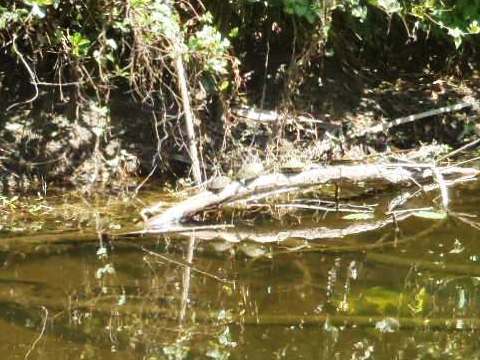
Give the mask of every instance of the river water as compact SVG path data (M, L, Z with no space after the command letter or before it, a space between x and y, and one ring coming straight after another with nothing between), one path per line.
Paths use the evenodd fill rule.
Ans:
M71 194L29 199L29 208L10 203L10 215L2 215L5 222L0 237L0 349L3 359L352 359L480 359L480 208L480 182L470 182L450 189L451 215L444 219L410 218L372 230L342 237L313 240L292 239L271 243L245 241L202 240L200 234L190 238L168 236L118 237L98 236L98 231L119 233L138 219L138 209L156 199L171 200L170 196L151 189L134 199L108 196L88 200ZM316 225L330 228L345 228L360 220L344 220L344 214L298 215L300 225L285 224L268 218L243 224L242 231L268 234ZM357 201L369 203L381 202L384 193ZM438 204L430 198L427 205ZM372 223L379 219L363 220Z

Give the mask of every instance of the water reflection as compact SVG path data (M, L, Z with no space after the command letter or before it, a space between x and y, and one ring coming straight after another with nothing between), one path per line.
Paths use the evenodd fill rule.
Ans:
M411 218L398 223L399 232L393 223L363 233L311 241L292 239L281 242L227 241L216 239L202 240L199 232L190 237L178 235L118 239L111 241L94 233L80 241L41 241L41 233L31 242L4 238L0 276L0 349L11 358L52 359L181 359L204 358L227 359L303 358L342 359L394 358L401 359L424 358L480 357L477 330L480 326L478 229L453 217L439 221ZM469 197L464 209L459 201L454 210L480 215ZM98 211L92 219L92 229L102 230L102 214ZM263 228L268 234L274 225L267 224ZM478 192L470 192L478 200ZM326 219L333 225L336 219Z

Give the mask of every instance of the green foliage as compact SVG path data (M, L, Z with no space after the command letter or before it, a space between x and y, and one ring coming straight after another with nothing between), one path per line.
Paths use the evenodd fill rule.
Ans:
M369 0L370 4L379 7L388 14L396 13L415 18L418 24L425 27L431 27L437 32L450 37L454 42L457 49L461 46L464 40L469 39L469 36L480 33L480 28L479 24L480 18L480 0L462 0L458 1L426 0L408 1L400 2L397 0Z
M395 0L369 0L369 4L377 7L381 9L387 13L387 14L391 15L395 13L401 13L403 9L402 6L399 1Z
M357 19L361 22L364 22L367 16L368 11L366 6L359 0L347 0L342 4L341 2L337 7L337 8L342 10L347 13L350 13L353 18Z
M314 2L307 0L283 0L283 8L285 13L296 16L300 18L305 18L311 25L315 22L318 17L318 9L319 11L318 5Z
M35 6L46 6L51 5L54 3L53 0L31 0L27 1L25 0L24 2L30 5Z
M71 50L73 55L78 58L84 57L88 54L89 48L90 50L91 41L83 35L80 33L76 32L69 36L68 39L71 45Z
M168 75L175 51L181 51L190 69L192 92L232 92L241 85L239 66L250 51L256 57L268 38L266 28L290 42L295 37L297 55L313 43L331 44L336 32L350 31L366 44L377 45L379 36L387 36L386 20L400 16L410 32L421 31L437 34L452 42L458 47L480 31L480 0L348 0L329 2L314 0L243 0L232 2L216 0L206 3L207 8L198 7L195 3L169 0L113 0L82 2L74 0L7 0L0 5L0 40L11 57L18 60L18 54L12 46L14 42L18 50L35 69L55 69L37 77L48 82L69 81L82 83L81 92L95 90L98 95L110 93L102 90L116 87L119 81L146 99L172 92L176 85L167 83L175 80ZM335 12L344 13L346 20L342 29L331 29L332 17Z
M228 62L226 57L230 48L230 43L228 39L223 37L221 33L211 24L211 15L204 16L205 24L189 38L187 45L190 53L197 59L201 56L204 60L204 69L214 75L226 74L227 70Z
M13 9L9 9L0 5L0 30L5 30L11 27L16 23L20 23L25 21L29 14L29 10L21 8Z
M178 16L174 10L172 1L144 0L135 0L130 3L135 14L134 19L130 24L133 27L138 27L144 29L148 29L149 34L151 34L145 38L151 43L158 41L158 37L162 37L166 39L173 39L177 37L180 32L179 20Z

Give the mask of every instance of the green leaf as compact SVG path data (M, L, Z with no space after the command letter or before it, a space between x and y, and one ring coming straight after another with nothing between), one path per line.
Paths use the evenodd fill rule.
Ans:
M294 11L296 14L296 15L301 17L306 15L309 9L308 8L305 4L297 4L299 5L294 5Z
M374 215L371 213L351 213L353 214L349 214L342 217L342 219L349 220L365 220L374 218Z
M219 90L222 92L228 89L230 83L228 82L230 81L225 80L221 82L218 86Z
M435 211L421 210L413 213L414 216L427 219L438 220L442 220L446 218L447 217L447 213L443 211Z
M316 15L312 12L308 12L305 16L306 20L311 24L315 23L316 17Z
M237 27L233 27L235 28L231 29L228 35L228 37L232 38L236 38L237 37L239 33L239 28Z
M293 7L288 7L288 6L284 8L284 12L290 15L293 15L294 14L294 10Z
M77 56L78 57L82 57L86 56L88 52L90 47L91 41L80 33L76 32L68 38L71 44L71 48L73 55Z
M32 5L41 6L45 6L52 5L54 1L52 0L31 0L27 1L23 1L29 5L34 6Z

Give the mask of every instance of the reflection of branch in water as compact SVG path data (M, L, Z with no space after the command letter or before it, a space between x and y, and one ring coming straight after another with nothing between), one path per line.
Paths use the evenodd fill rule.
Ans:
M43 308L48 308L52 313L57 311L61 313L66 310L66 305L64 299L60 297L53 297L47 296L39 299L37 293L35 297L22 298L21 302L14 302L0 298L0 319L18 327L32 332L32 328L27 324L32 324L36 327L44 324L47 318L48 312L42 318L34 309L38 307ZM95 335L89 332L83 331L79 327L71 328L66 324L56 320L54 326L49 327L49 337L56 337L60 338L71 346L71 342L84 344L88 343L91 346L102 348L109 345L102 336ZM104 309L106 314L110 314L113 306L109 304ZM91 305L85 307L91 311Z
M196 238L202 240L223 240L229 242L252 241L258 243L275 243L290 239L299 239L311 241L326 239L342 238L350 235L354 235L383 228L393 223L393 217L386 217L388 218L375 221L364 222L360 222L341 228L329 228L322 226L318 227L305 227L297 229L286 229L282 231L275 230L267 232L257 232L254 230L212 231L195 231ZM396 221L401 221L406 219L413 214L406 213L396 217ZM189 233L180 233L179 236L189 236Z
M397 208L403 205L408 201L422 194L425 194L432 191L436 190L440 188L439 184L435 183L433 184L425 185L421 186L420 184L416 185L420 188L418 190L412 193L408 192L403 193L391 200L388 209L387 214L394 212L398 212ZM448 186L450 187L457 184L464 183L470 181L475 180L475 177L468 176L464 176L457 179L451 180L447 180L443 179L444 185L445 187Z
M182 285L183 285L181 301L181 306L179 314L179 322L182 324L185 318L189 295L190 291L190 287L191 273L192 266L184 266L184 270L182 276ZM189 240L186 261L187 263L192 264L195 244L195 237L196 236L192 235Z
M172 263L177 265L191 268L191 270L198 273L216 280L223 283L235 284L235 282L231 280L225 279L213 274L206 272L195 267L190 263L186 261L172 259L162 254L151 251L142 246L141 249L146 253L150 255Z
M460 213L454 212L449 212L449 215L458 220L468 225L477 230L480 230L480 223L469 219L469 217L473 217L469 214Z
M425 236L430 234L442 225L444 224L444 221L439 221L430 227L414 235L402 239L398 239L388 242L378 242L367 244L334 246L323 244L316 244L311 242L307 244L302 248L296 248L292 250L288 250L274 253L276 255L309 252L335 253L350 252L359 252L373 249L377 249L391 246L395 247L399 244L402 244L418 240Z
M406 258L384 254L372 253L366 253L366 260L372 262L380 264L385 264L390 266L405 267L410 267L414 266L420 270L426 270L430 271L473 276L480 276L480 266L476 265L448 264L418 259Z
M39 335L34 341L26 354L24 358L26 360L30 355L36 346L37 344L43 336L45 332L47 320L48 320L48 311L46 307L42 306L42 309L44 313L44 317L43 321L42 328Z
M256 312L251 316L243 312L233 313L222 321L213 312L196 309L195 315L198 322L205 322L209 324L230 324L235 324L251 326L272 326L276 325L287 326L323 326L327 320L329 324L339 326L376 327L378 323L385 320L387 316L379 315L370 315L314 314L303 315L289 314L264 314ZM443 330L457 330L480 329L480 318L476 317L466 318L439 318L404 317L400 318L393 318L399 325L401 329L423 328ZM114 307L116 312L121 315L136 314L151 315L161 319L174 321L171 310L157 304L138 304L130 303L126 305ZM17 315L16 310L23 310L38 306L38 302L33 299L28 299L28 304L19 304L2 302L3 312ZM85 341L85 337L94 343L98 345L100 338L82 333L78 334L78 328L74 334L65 328L60 328L64 337L68 333L70 339L80 336L81 342ZM65 304L63 300L56 298L41 299L50 309L65 310ZM99 303L94 305L94 312L110 314L112 310L112 303ZM85 308L92 311L92 304L88 301L80 301L74 308L79 309ZM23 313L19 315L23 319ZM168 329L175 332L175 329Z
M431 318L411 317L391 318L379 315L347 315L311 314L307 315L279 314L271 315L261 314L254 317L250 316L243 316L241 323L248 326L296 326L300 325L305 326L323 326L327 322L331 325L337 326L360 327L374 327L379 328L379 324L387 319L393 319L398 325L400 329L418 329L416 328L443 330L471 330L480 328L480 319L475 317L469 318Z

